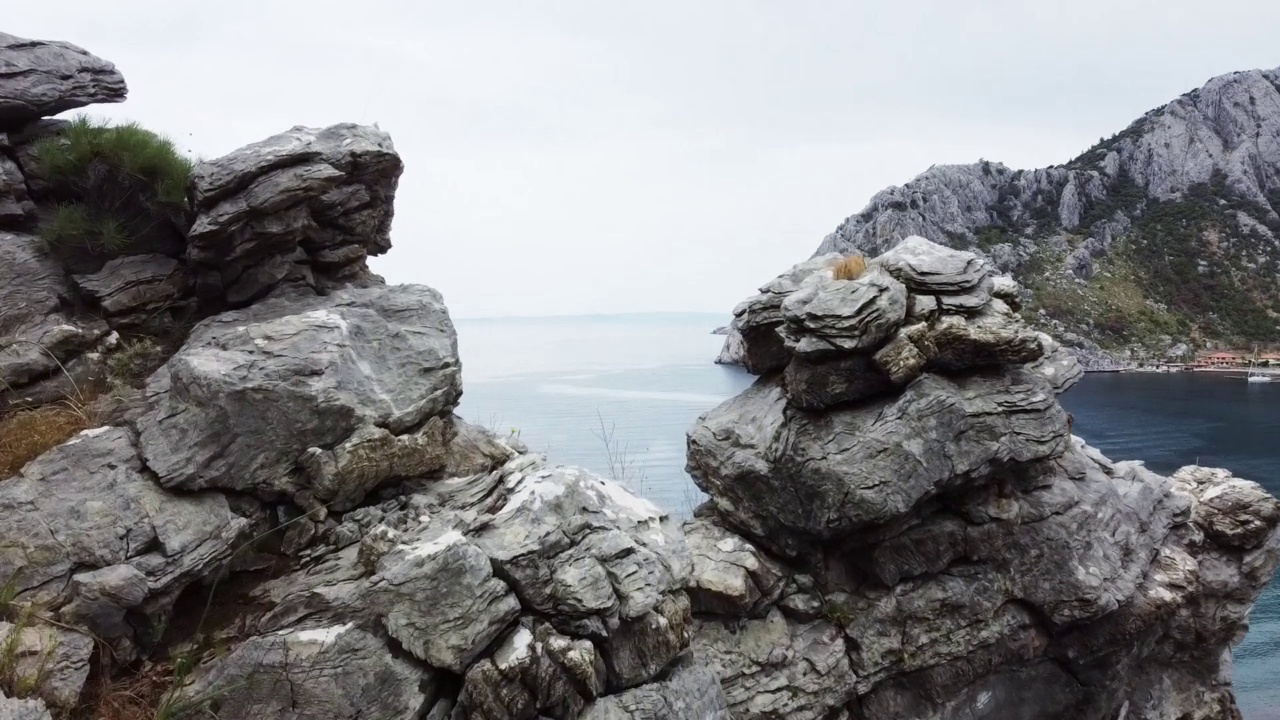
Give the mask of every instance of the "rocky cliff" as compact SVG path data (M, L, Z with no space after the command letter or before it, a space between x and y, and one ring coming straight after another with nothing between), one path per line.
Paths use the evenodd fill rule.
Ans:
M69 143L80 130L26 116L16 118L5 156L17 173L0 190L29 204L0 238L3 328L14 339L0 350L7 406L0 418L0 448L34 426L47 446L0 476L0 718L221 718L714 720L731 718L1142 719L1234 717L1229 658L1252 602L1280 561L1280 504L1253 483L1204 467L1161 478L1136 463L1113 463L1075 438L1056 396L1079 377L1080 366L1048 336L1029 331L1014 312L1021 291L979 257L913 237L877 259L856 279L836 279L822 260L802 264L743 304L740 339L756 385L697 420L688 437L689 472L712 499L683 527L612 480L549 462L454 416L463 385L455 332L440 294L425 286L387 286L365 268L364 257L387 249L400 160L385 133L357 125L294 129L192 168L174 244L48 246L49 190L23 138L33 127ZM106 87L124 87L109 65L74 47L13 39L0 51L30 53L67 83L60 101L0 78L0 98L45 113L95 97L78 77L107 77ZM62 438L30 420L71 407L84 429ZM154 339L156 362L135 366L141 337Z
M974 251L1029 289L1024 315L1034 325L1063 339L1087 361L1164 356L1181 344L1280 342L1280 118L1280 69L1240 72L1222 76L1145 115L1119 133L1065 164L1037 170L1013 170L994 162L932 167L905 185L880 191L859 214L849 217L822 241L816 253L879 254L910 235L921 235L953 248ZM731 351L723 360L738 359Z

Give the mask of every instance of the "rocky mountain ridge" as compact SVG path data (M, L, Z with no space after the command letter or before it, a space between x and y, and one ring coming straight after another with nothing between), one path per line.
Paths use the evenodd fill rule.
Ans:
M365 257L388 249L400 160L388 135L368 126L298 127L194 167L173 244L53 248L42 240L54 199L24 133L35 123L58 142L74 130L26 117L3 147L17 179L0 180L0 192L24 201L0 234L0 381L0 448L14 422L72 404L86 425L0 477L0 719L115 718L530 720L1150 720L1238 718L1230 683L1230 648L1245 632L1248 610L1280 562L1280 503L1254 483L1198 466L1162 478L1134 462L1114 463L1073 435L1057 396L1081 376L1080 364L1048 335L1031 331L1015 312L1023 292L980 256L909 237L852 278L836 278L824 256L796 267L744 302L735 323L748 369L762 376L751 388L697 419L688 435L688 471L711 499L685 524L603 476L559 465L456 417L464 367L444 298L425 285L388 286L366 269ZM50 78L110 66L76 47L12 39L0 52L38 52ZM132 378L118 375L142 332L157 336L160 356ZM39 102L0 74L0 96L26 108ZM63 104L88 102L79 80L67 80Z
M906 184L879 191L861 212L846 219L820 243L815 255L830 253L878 255L908 236L920 235L955 248L977 252L1027 287L1026 319L1078 349L1083 360L1129 362L1138 357L1160 357L1176 346L1280 344L1280 113L1280 68L1227 74L1143 115L1126 129L1062 165L1032 170L1013 170L995 162L933 166Z

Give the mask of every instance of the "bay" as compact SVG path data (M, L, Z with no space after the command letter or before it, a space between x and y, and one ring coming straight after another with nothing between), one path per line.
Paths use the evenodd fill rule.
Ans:
M620 479L637 492L677 515L685 515L704 499L684 471L685 433L699 415L746 388L755 379L740 369L713 365L723 338L708 332L729 319L714 313L457 320L465 393L458 411L464 418L503 434L512 434L556 463L581 466ZM1226 468L1280 495L1280 383L1253 386L1238 378L1200 373L1089 375L1061 399L1074 418L1074 432L1114 459L1142 459L1156 472L1167 473L1192 462ZM1272 581L1252 610L1250 631L1235 651L1235 687L1246 720L1280 720L1280 583Z

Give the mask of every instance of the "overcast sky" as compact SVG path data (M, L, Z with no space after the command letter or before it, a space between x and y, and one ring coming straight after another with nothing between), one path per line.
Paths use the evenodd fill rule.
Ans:
M208 158L299 124L373 123L390 132L407 165L398 193L392 252L371 264L390 282L421 282L441 289L455 317L643 311L725 311L775 274L810 255L824 235L886 185L904 183L932 164L998 160L1017 168L1062 162L1149 110L1223 72L1280 65L1280 3L1273 0L1048 1L762 2L753 0L608 2L346 0L288 1L61 0L7 4L3 30L22 36L72 41L117 64L130 84L128 102L93 112L143 123Z

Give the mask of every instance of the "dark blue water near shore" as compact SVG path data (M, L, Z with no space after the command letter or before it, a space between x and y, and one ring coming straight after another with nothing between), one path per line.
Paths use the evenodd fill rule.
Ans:
M615 468L619 454L626 454L628 485L679 515L701 500L684 471L685 433L697 416L747 387L754 379L740 370L711 365L722 339L707 332L727 319L717 315L655 315L458 321L465 391L460 413L467 419L502 433L518 432L521 439L556 462L583 466L608 475L610 454L601 436L611 430ZM1163 474L1190 463L1225 467L1280 494L1280 383L1252 386L1237 378L1200 374L1090 375L1062 398L1075 420L1074 431L1115 459L1144 459L1151 468ZM1280 583L1273 582L1252 610L1250 632L1235 653L1236 689L1247 720L1280 720Z

